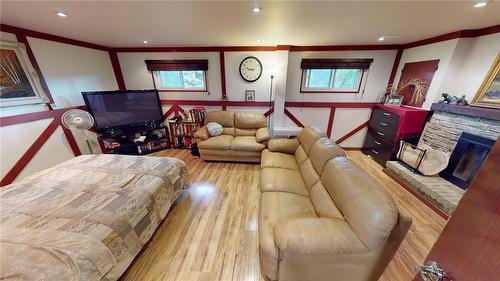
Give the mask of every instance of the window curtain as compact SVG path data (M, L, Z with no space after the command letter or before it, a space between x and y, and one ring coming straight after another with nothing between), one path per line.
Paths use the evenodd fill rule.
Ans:
M302 59L301 64L301 69L339 69L337 68L346 69L368 69L373 61L373 59Z
M149 71L208 71L208 60L145 60L145 62Z

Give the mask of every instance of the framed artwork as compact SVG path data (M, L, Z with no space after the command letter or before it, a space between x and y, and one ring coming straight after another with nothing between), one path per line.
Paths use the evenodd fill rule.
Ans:
M500 54L498 54L496 58L494 63L487 74L483 82L471 103L472 106L490 107L500 109Z
M0 107L14 106L43 103L48 103L49 99L45 95L42 88L37 74L30 62L28 58L24 44L4 41L0 41Z
M426 61L421 61L405 63L403 69L402 69L400 78L396 92L397 95L403 96L402 105L403 105L421 108L426 100L427 96L427 93L433 79L434 75L438 68L439 64L439 60L430 60Z
M401 106L402 102L404 97L403 96L395 95L393 96L388 96L384 104L386 105L395 106Z
M255 90L246 90L245 93L245 101L249 101L254 102L255 100Z

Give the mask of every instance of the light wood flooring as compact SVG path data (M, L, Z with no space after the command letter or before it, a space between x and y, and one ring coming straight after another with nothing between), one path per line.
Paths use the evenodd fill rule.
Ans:
M213 280L262 281L259 270L257 221L259 198L260 164L221 163L207 162L192 157L189 150L166 150L153 155L158 156L167 156L179 158L186 162L192 178L192 186L183 192L167 216L145 248L134 261L121 280L130 280L209 281ZM414 197L398 184L382 172L382 167L358 151L350 151L347 155L384 185L401 209L413 217L413 224L407 236L396 255L380 279L384 281L405 281L413 279L415 266L421 264L447 222Z

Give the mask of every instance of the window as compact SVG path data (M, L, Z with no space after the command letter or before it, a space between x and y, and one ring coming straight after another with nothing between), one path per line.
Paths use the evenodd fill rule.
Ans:
M171 91L175 92L179 91L194 92L207 92L207 86L206 75L208 68L208 60L146 60L147 69L153 73L153 80L156 88L162 91Z
M185 71L158 71L159 81L159 89L174 90L199 90L206 91L205 71L197 70L194 71L189 70Z
M301 92L305 93L310 92L359 92L364 72L369 66L372 60L373 59L352 59L348 60L328 59L303 59L301 65L302 71Z

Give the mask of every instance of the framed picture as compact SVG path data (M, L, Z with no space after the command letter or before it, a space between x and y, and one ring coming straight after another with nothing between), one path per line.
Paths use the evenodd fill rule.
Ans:
M472 106L490 107L500 109L500 54L498 54L496 58L494 63L487 74L483 82L471 103Z
M401 106L404 97L402 96L397 95L393 96L388 96L384 104L386 105L395 106Z
M254 102L255 100L255 90L246 90L245 93L245 101L249 101Z
M41 103L48 103L49 99L45 95L42 88L37 74L30 62L28 58L24 44L4 41L0 41L0 107L14 106Z

